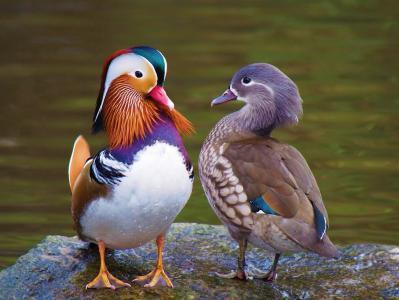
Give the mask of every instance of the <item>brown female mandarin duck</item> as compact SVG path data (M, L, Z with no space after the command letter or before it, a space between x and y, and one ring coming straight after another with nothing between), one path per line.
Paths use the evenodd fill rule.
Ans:
M219 97L212 101L212 106L234 100L241 100L246 103L241 109L225 117L216 124L204 143L199 158L199 171L202 184L209 202L216 214L226 226L231 235L239 244L238 270L228 274L218 274L226 278L246 279L249 275L245 268L245 253L248 242L257 247L263 248L275 253L274 262L269 272L257 276L273 282L277 276L276 269L281 253L292 252L311 251L327 257L336 257L339 253L326 234L328 226L328 216L317 183L306 161L298 150L271 137L272 131L276 128L297 123L302 113L302 101L295 83L277 68L268 64L259 63L249 65L238 71L232 79L228 89Z
M113 289L130 285L113 276L106 267L104 254L105 248L118 249L135 248L155 239L159 250L155 269L147 275L136 278L136 282L148 283L144 286L153 287L162 276L168 286L172 287L172 283L164 271L163 267L162 254L166 232L189 198L192 189L193 169L180 134L192 132L192 124L174 109L174 105L167 95L163 87L167 71L166 58L157 50L151 47L141 46L117 51L106 60L103 71L102 81L93 120L93 132L104 129L108 138L108 146L91 157L87 142L80 136L75 142L69 166L69 181L72 194L72 215L80 239L98 244L101 261L99 275L85 288L109 288Z

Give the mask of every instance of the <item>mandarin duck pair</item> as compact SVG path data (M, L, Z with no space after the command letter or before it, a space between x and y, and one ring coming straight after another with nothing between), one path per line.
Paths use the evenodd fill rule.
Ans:
M103 68L101 84L93 120L93 133L105 130L109 146L92 156L86 141L81 135L75 140L69 165L69 181L72 194L72 217L79 237L83 240L97 244L100 256L100 269L98 275L85 288L109 288L114 289L131 285L115 277L108 271L105 260L105 248L120 249L135 248L155 239L158 251L156 265L150 273L132 280L147 287L154 287L162 278L169 287L174 287L164 270L162 255L166 232L190 197L193 184L193 168L181 136L194 132L191 123L177 111L163 88L167 71L167 62L161 52L151 47L139 46L118 51L107 58ZM301 101L296 85L278 69L268 64L254 64L245 67L235 74L227 91L213 101L212 106L237 99L247 103L242 109L223 118L210 133L201 150L199 161L200 179L210 204L231 235L239 244L240 250L237 270L231 273L218 275L227 278L247 279L251 274L245 270L245 252L248 242L256 246L276 253L275 260L269 273L256 275L270 281L276 279L276 268L280 254L287 252L312 251L324 256L333 257L337 255L337 250L327 236L328 218L317 184L305 160L297 150L270 137L272 129L297 122L302 112Z

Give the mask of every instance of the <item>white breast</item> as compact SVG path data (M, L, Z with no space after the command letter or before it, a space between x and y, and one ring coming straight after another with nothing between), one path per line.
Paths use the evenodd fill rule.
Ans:
M107 198L100 198L91 202L81 219L82 233L94 241L103 240L107 247L117 249L132 248L140 246L154 239L161 233L167 230L188 200L192 190L192 183L187 172L183 156L177 147L162 142L158 142L145 148L136 154L135 159L122 180L114 189Z

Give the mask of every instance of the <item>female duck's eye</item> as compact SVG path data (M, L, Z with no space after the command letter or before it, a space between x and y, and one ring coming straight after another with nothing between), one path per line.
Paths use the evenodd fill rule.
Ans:
M246 76L244 78L243 76L242 83L245 84L249 84L251 82L251 78L250 78Z
M139 78L143 77L143 73L140 71L135 71L135 75L138 79Z

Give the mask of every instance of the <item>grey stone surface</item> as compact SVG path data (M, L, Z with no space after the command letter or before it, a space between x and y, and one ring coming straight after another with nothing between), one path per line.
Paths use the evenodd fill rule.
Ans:
M10 267L0 272L0 299L62 299L66 298L81 299L139 299L143 298L180 299L259 299L282 298L304 299L347 298L399 298L399 246L364 244L351 245L340 249L341 255L339 259L326 259L310 253L302 253L283 257L278 268L279 276L276 282L271 284L258 280L242 281L220 278L215 275L215 271L226 272L235 268L236 264L237 246L222 226L191 224L174 224L169 232L164 256L165 268L175 286L174 290L161 285L155 288L144 288L137 285L115 291L109 290L85 290L85 284L94 278L98 271L99 261L96 247L72 238L60 236L49 236ZM154 243L150 243L138 249L115 251L108 251L107 258L108 268L113 274L126 281L131 281L135 276L145 274L153 267L156 256ZM250 248L247 257L248 265L267 270L271 263L272 256L261 249Z

